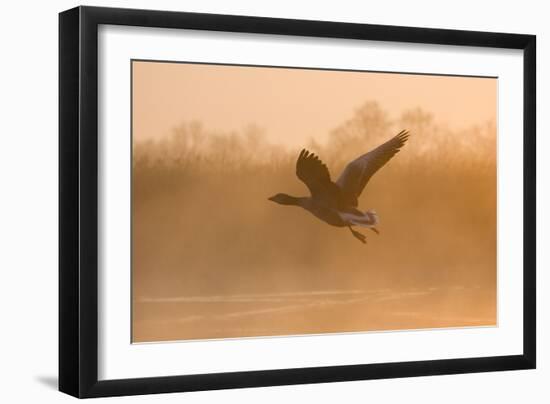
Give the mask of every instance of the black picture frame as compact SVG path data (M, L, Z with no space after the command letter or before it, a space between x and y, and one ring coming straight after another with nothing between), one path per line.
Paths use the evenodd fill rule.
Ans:
M333 22L159 11L86 7L77 7L59 14L59 390L79 398L283 385L495 371L536 368L536 228L535 220L536 164L535 160L536 82L536 36L528 35L403 27ZM350 39L517 49L523 50L524 71L523 108L523 224L523 353L518 355L355 365L187 375L98 381L98 77L98 28L100 24L184 29Z

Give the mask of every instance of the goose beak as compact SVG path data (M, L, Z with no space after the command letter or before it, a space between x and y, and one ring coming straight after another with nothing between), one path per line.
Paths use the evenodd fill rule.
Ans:
M268 201L274 201L274 197L273 196L266 199L270 200Z

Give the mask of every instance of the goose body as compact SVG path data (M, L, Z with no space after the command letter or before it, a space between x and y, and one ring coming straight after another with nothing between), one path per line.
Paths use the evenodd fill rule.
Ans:
M369 228L378 233L376 226L380 221L375 211L371 210L364 212L358 209L358 199L371 177L395 155L405 143L409 136L408 131L401 131L400 133L381 145L367 153L360 156L348 164L336 182L332 182L327 166L314 154L306 150L302 150L297 160L296 167L296 175L308 188L311 195L307 197L294 197L280 192L268 200L284 205L298 206L308 211L321 220L332 226L341 227L348 227L354 236L362 242L366 244L366 236L352 229L352 225Z

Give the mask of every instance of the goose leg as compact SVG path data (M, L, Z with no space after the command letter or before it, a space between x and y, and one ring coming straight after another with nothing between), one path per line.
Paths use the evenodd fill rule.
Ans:
M355 237L361 241L362 243L366 244L366 236L361 233L358 232L352 229L351 226L348 226L348 227L353 235Z
M369 228L378 235L380 234L379 230L374 227Z

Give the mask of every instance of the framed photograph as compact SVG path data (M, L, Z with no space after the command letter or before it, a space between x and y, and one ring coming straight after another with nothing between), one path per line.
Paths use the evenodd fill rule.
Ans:
M79 7L59 14L60 151L59 390L79 398L526 369L535 369L535 51L535 36L527 35L175 12Z

